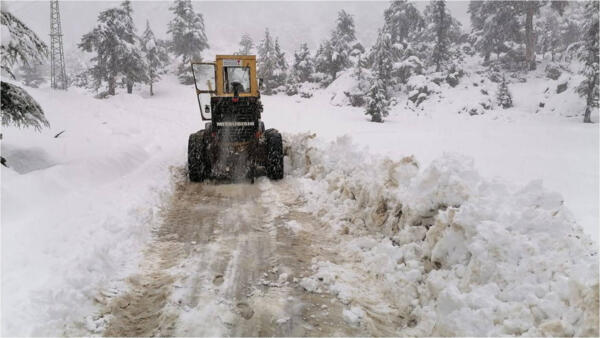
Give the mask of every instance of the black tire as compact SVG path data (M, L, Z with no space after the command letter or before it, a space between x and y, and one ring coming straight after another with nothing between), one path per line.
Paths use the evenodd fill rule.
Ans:
M269 129L265 131L265 135L267 155L266 171L267 177L273 180L277 180L282 179L284 175L283 152L282 138L280 133L275 129Z
M204 140L204 130L201 130L196 133L190 135L188 143L188 174L191 182L201 182L207 178L207 172L208 174L205 152L206 147Z

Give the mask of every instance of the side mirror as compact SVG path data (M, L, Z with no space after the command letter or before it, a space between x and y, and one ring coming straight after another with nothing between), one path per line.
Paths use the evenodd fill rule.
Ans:
M259 88L262 89L263 87L263 78L259 78Z

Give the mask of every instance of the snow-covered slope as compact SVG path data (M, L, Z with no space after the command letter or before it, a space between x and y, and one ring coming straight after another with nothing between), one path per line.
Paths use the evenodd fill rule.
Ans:
M109 100L96 100L91 95L72 88L66 92L43 89L27 89L44 108L52 127L41 132L3 127L2 156L7 158L10 168L2 167L2 331L6 335L56 335L73 332L71 325L93 310L93 300L100 285L117 281L119 276L135 268L141 247L149 237L161 200L161 192L168 191L171 167L184 164L188 133L201 125L192 91L169 78L164 81L155 97L149 98L143 92L133 95L121 94Z

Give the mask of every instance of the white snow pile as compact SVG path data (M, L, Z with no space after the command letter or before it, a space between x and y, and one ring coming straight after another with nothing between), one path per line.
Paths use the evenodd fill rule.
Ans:
M124 278L136 271L143 247L150 239L152 227L160 223L160 206L172 191L172 166L184 162L187 135L200 124L198 116L176 106L172 102L180 102L183 108L196 103L188 90L180 90L175 78L169 77L162 82L161 90L152 100L138 95L120 94L108 100L96 100L73 88L68 91L54 91L48 88L27 89L43 108L51 126L38 133L34 130L3 126L2 155L7 159L8 167L1 166L2 281L2 336L47 336L88 334L84 327L87 316L95 312L102 297L98 292L121 288Z
M337 262L313 261L314 274L301 282L315 292L322 290L334 294L348 307L345 316L350 325L358 321L369 329L382 322L394 323L394 331L380 334L440 336L494 336L507 335L598 336L598 254L592 241L574 221L559 194L546 191L538 180L520 188L495 180L484 180L473 168L473 160L458 155L446 154L422 170L412 156L396 160L371 156L366 151L356 150L349 137L342 137L329 144L323 144L312 134L286 135L286 170L302 184L308 209L332 227L332 237L339 238L337 252L344 253Z

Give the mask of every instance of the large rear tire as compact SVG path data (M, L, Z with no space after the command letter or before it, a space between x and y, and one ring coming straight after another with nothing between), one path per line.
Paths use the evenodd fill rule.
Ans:
M188 143L188 174L191 182L201 182L208 178L208 163L206 163L206 146L204 139L205 130L201 130L196 133L190 135Z
M275 129L267 129L265 133L267 156L266 171L267 177L273 180L277 180L282 179L284 175L283 152L282 138L280 133Z

